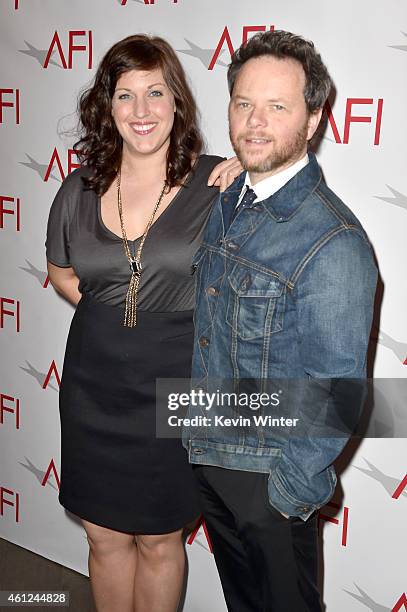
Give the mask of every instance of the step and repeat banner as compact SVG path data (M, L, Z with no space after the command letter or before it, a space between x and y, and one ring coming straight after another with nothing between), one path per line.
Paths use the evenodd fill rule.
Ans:
M374 246L381 277L370 353L375 377L382 379L380 398L386 408L375 424L375 436L352 442L338 464L340 479L334 499L318 514L321 534L323 597L328 612L388 611L407 610L406 550L407 546L407 441L394 431L392 415L406 419L405 379L407 375L407 343L405 261L407 209L407 186L405 166L407 71L407 6L398 0L376 3L366 0L337 2L288 0L284 3L262 0L1 0L0 11L0 156L0 342L2 362L0 380L0 536L77 571L87 574L87 541L81 524L60 506L57 499L60 469L58 395L65 343L73 309L57 296L47 279L44 243L49 206L62 181L79 164L73 148L77 94L90 82L101 57L112 44L131 33L145 32L165 37L177 51L190 80L201 114L201 122L209 153L231 155L228 135L226 70L232 51L256 32L275 28L290 30L314 41L333 77L336 88L325 110L327 126L317 151L327 182L360 218ZM189 575L184 610L195 612L226 611L209 542L202 526L188 539Z

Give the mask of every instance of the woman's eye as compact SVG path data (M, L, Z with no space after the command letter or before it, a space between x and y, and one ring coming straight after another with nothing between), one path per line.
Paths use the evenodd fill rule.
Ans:
M159 97L163 96L163 93L161 91L157 90L153 90L149 92L149 95L153 97Z
M118 99L121 100L127 99L131 96L129 94L125 93L118 95Z

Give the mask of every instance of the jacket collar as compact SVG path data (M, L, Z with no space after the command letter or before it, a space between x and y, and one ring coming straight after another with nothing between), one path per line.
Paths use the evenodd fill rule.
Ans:
M322 174L315 156L311 151L308 151L309 163L282 187L269 198L258 203L258 205L263 205L270 215L278 222L283 222L288 220L293 216L304 201L316 188L322 180ZM222 201L226 198L227 200L232 199L237 201L245 181L245 172L242 172L221 196Z

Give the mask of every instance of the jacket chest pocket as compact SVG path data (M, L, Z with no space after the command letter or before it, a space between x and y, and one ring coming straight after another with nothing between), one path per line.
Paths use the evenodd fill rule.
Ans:
M228 278L229 290L226 320L238 337L244 340L254 340L282 330L283 326L284 303L285 299L284 284L277 279L263 273L235 266Z

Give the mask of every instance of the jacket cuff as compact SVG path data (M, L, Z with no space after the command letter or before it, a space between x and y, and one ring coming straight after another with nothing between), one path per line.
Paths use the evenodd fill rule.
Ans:
M286 490L283 485L278 473L278 467L271 472L268 483L268 489L269 503L277 510L291 516L299 517L305 522L315 511L318 507L312 504L303 502L292 497Z

